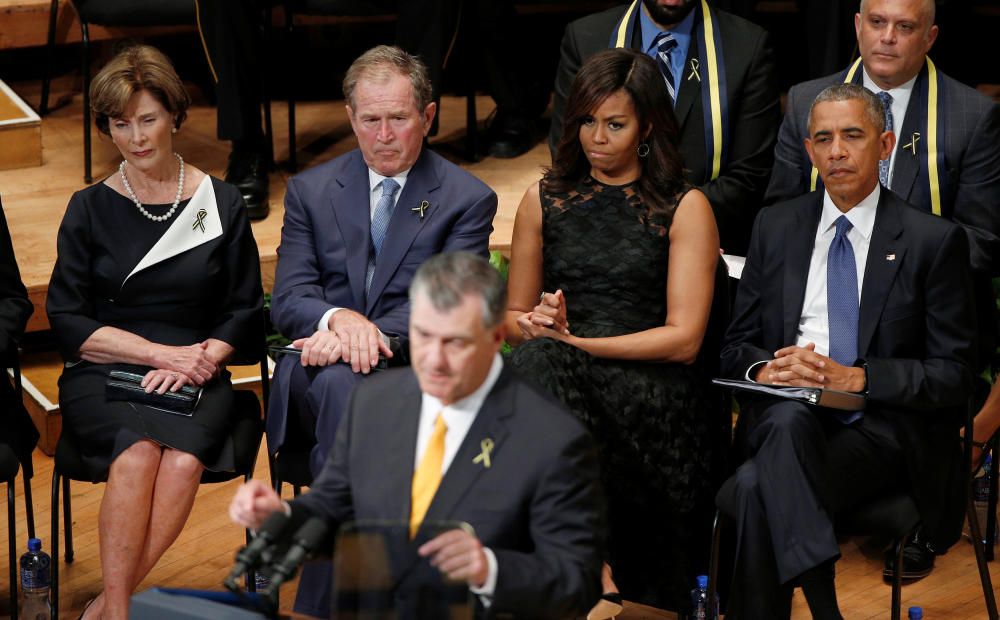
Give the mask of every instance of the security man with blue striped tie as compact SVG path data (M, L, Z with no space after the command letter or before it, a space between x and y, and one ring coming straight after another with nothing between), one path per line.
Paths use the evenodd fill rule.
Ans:
M824 183L824 189L762 210L755 224L730 326L722 353L722 371L727 377L775 385L816 387L864 395L864 407L851 411L830 409L772 397L742 398L737 433L739 450L746 459L717 494L718 507L736 521L738 543L729 618L789 618L793 587L800 584L814 618L840 618L834 585L834 564L840 555L835 532L838 518L889 493L906 492L913 498L923 529L951 545L960 535L964 505L962 460L958 437L973 376L975 326L967 237L959 226L910 206L879 183L880 164L896 145L893 132L884 130L884 106L879 98L859 85L839 84L821 91L809 110L807 150Z

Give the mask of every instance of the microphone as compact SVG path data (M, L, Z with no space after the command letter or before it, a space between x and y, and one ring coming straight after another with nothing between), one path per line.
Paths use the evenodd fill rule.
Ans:
M301 564L312 554L322 548L328 538L329 530L326 520L319 517L312 517L293 535L293 543L283 558L272 566L271 582L265 593L266 597L276 593L283 582L292 578Z
M257 566L261 561L262 557L277 540L286 534L292 519L282 510L278 510L268 517L260 527L255 538L237 553L235 565L224 583L229 590L240 589L236 580L250 568Z

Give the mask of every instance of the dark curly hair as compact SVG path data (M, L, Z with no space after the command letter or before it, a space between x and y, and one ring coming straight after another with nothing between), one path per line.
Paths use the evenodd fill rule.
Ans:
M641 174L635 188L641 200L653 210L670 213L675 205L675 198L685 187L682 158L677 147L679 133L661 73L652 59L646 55L630 49L612 49L600 52L590 57L577 73L567 100L562 137L558 144L552 166L545 171L541 186L546 192L567 193L590 174L591 166L584 153L579 137L580 126L612 94L622 90L630 96L641 128L652 127L645 142L649 147L649 155L640 159Z

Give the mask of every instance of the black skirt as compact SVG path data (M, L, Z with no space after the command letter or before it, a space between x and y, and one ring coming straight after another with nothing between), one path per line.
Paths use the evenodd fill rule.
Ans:
M122 370L143 375L151 368L124 364L96 364L83 362L65 369L59 381L60 404L64 426L77 440L82 459L94 479L105 479L111 463L124 451L138 441L147 440L194 455L211 471L233 471L235 467L231 453L223 455L221 450L229 430L232 405L232 387L228 371L204 387L202 396L192 416L181 416L141 404L122 401L108 401L105 396L105 384L111 370Z

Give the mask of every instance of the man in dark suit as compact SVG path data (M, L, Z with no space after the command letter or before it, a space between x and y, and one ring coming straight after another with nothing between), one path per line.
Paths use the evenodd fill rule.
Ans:
M436 109L424 65L398 48L380 45L359 57L345 75L344 88L349 117L360 148L291 178L287 189L284 221L271 310L275 327L301 349L301 357L283 356L276 369L267 427L269 450L276 452L299 425L318 442L311 461L313 475L318 473L332 444L351 389L384 357L399 362L406 349L410 305L406 294L416 268L429 257L443 251L467 250L486 256L497 202L496 195L482 182L422 146ZM395 354L390 349L390 337L401 343Z
M418 270L410 290L412 305L410 328L413 369L389 369L357 387L325 468L310 489L285 509L323 517L336 526L354 519L408 522L417 553L452 580L465 581L492 614L520 617L572 617L582 615L598 600L605 520L594 442L580 424L554 401L506 370L498 352L504 338L505 284L485 259L462 252L433 256ZM279 496L265 484L254 480L239 490L229 509L234 521L257 528L270 513L283 508ZM469 522L475 533L453 529L419 545L430 523L446 520Z
M573 21L564 33L556 79L549 147L554 151L563 133L563 111L573 80L584 61L598 51L612 47L630 47L648 53L660 65L680 129L680 150L684 160L687 179L705 193L713 208L720 233L721 246L727 254L745 255L752 222L760 206L773 161L773 147L780 115L780 103L772 51L766 31L748 21L708 6L704 0L635 0L631 3Z
M975 306L980 321L976 369L984 368L994 357L996 340L996 312L991 278L1000 274L1000 219L994 213L1000 201L1000 108L987 97L943 74L926 55L937 37L934 0L864 0L854 21L861 58L844 72L796 85L789 92L784 116L775 150L775 164L764 204L770 204L794 198L823 185L811 166L804 145L808 108L817 93L831 84L850 82L889 96L892 129L898 137L896 149L887 161L884 185L910 204L963 226L969 238ZM905 549L904 578L920 578L932 571L935 548L945 548L940 542L921 535ZM886 557L886 577L892 574L891 561ZM931 126L937 127L934 137L928 132Z
M748 458L717 494L717 504L737 522L738 547L730 612L733 618L788 618L793 584L802 585L814 618L839 618L832 569L839 553L834 527L838 515L902 485L913 495L925 530L950 546L960 535L963 512L963 468L957 436L964 420L974 358L975 318L971 302L967 237L956 225L913 208L879 185L879 164L893 151L894 135L882 130L883 107L877 97L860 86L845 84L824 89L811 108L807 151L825 183L825 189L763 210L757 219L721 360L725 376L771 384L819 387L867 395L864 412L812 408L796 401L769 398L741 400L740 447Z

